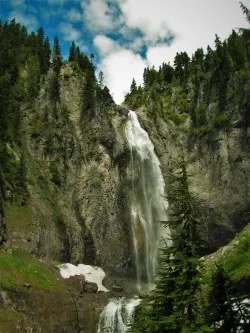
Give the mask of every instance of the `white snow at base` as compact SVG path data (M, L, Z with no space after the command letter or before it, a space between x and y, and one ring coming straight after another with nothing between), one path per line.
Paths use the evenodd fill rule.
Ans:
M88 282L96 283L98 287L98 292L101 291L108 292L109 290L102 285L102 282L106 274L105 273L100 267L88 265L80 264L78 264L78 266L68 263L64 264L59 265L60 271L61 276L66 279L72 276L79 275L83 275L85 276L85 280Z

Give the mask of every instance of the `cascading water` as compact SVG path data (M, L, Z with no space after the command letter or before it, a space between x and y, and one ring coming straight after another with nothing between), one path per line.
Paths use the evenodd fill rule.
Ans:
M135 255L135 259L137 278L137 287L138 291L143 290L145 285L147 291L151 289L151 284L154 279L157 259L157 255L162 229L158 221L167 221L167 202L164 196L164 182L160 167L160 163L154 151L154 147L146 131L141 127L135 112L129 111L127 124L125 129L127 138L131 152L131 159L130 174L132 183L131 190L131 206L132 228L133 240ZM100 318L98 329L98 333L125 333L129 324L133 319L134 309L140 304L140 299L136 298L126 300L123 298L112 298L102 312Z
M124 298L110 298L108 305L104 309L101 314L97 333L126 333L127 329L132 322L135 307L139 305L140 301L139 297L127 300Z
M131 151L131 171L132 183L131 206L133 241L134 245L137 276L138 289L141 290L143 281L149 285L154 279L155 274L157 253L162 229L158 221L166 221L167 217L166 213L167 207L167 202L164 196L164 182L160 167L160 163L154 151L154 147L146 131L141 127L135 112L129 110L128 120L126 127L126 135Z

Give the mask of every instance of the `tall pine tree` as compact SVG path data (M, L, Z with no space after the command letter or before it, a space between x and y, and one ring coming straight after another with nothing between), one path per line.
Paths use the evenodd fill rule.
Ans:
M75 42L73 41L71 45L69 50L69 54L68 61L75 61L77 60L76 55L77 55L76 50Z
M61 51L58 38L57 39L57 35L54 39L53 48L52 59L52 63L53 69L56 75L59 75L62 64L62 58Z
M202 242L198 230L199 221L196 212L194 201L190 193L188 182L188 178L184 158L177 163L177 172L171 172L169 176L170 180L168 186L169 190L168 199L170 206L170 219L163 223L172 230L171 239L171 245L166 240L161 252L158 274L156 281L156 288L151 299L152 307L147 318L148 324L147 332L153 333L208 332L207 328L202 326L202 322L199 311L198 304L198 298L200 271L200 265L197 252Z
M57 37L55 37L54 40L52 56L52 60L53 76L52 76L50 81L51 85L51 98L58 101L60 98L60 94L59 77L62 64L62 57L59 42Z

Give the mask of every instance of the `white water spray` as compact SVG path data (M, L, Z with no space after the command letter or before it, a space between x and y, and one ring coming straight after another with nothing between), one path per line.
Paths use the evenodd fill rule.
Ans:
M126 333L129 326L133 320L133 316L135 308L140 304L140 298L135 298L127 300L124 298L110 298L108 305L104 309L101 314L97 333Z
M126 132L127 138L131 151L131 171L132 183L131 206L133 241L134 245L137 276L138 287L140 291L143 281L148 284L153 282L155 276L157 257L157 253L159 245L161 229L159 221L167 221L167 216L166 212L167 208L167 202L164 196L164 182L160 167L160 163L154 151L154 147L146 131L141 127L135 112L129 110L128 120L126 127Z

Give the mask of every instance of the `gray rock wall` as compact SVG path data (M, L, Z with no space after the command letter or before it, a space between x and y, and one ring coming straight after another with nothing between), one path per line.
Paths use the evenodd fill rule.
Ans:
M62 68L60 82L61 98L56 107L48 99L48 81L44 83L39 99L33 109L26 107L24 121L27 162L29 201L33 216L32 224L29 230L22 233L14 228L14 232L10 232L10 247L24 247L29 251L54 260L64 262L96 264L111 272L121 273L125 270L132 246L130 242L130 216L126 191L127 184L126 171L130 156L124 130L124 125L126 121L126 112L123 108L114 106L105 110L97 109L91 119L81 118L81 90L84 83L84 78L68 64Z
M248 141L247 133L243 133L241 128L233 128L229 133L223 132L219 132L216 143L214 147L209 146L206 141L198 140L190 145L189 139L187 134L188 123L178 127L171 122L167 123L160 118L158 118L154 121L147 116L147 110L141 108L138 112L143 127L147 130L162 164L162 171L165 178L167 192L168 173L169 165L177 158L180 153L180 144L184 149L190 184L190 188L197 203L197 208L202 220L201 230L203 237L207 243L207 247L205 252L211 252L228 243L250 220L250 155L247 143Z

